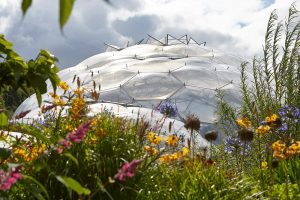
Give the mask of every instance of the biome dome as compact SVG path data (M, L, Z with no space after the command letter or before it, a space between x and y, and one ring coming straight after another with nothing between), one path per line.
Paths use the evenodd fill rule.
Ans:
M176 38L169 35L162 40L158 40L150 35L146 43L139 42L138 44L125 48L121 48L108 44L108 51L95 55L87 59L75 66L59 71L59 77L74 89L77 87L75 79L79 77L83 87L92 89L95 80L96 85L101 85L101 89L99 101L91 103L111 103L121 105L124 107L139 107L151 109L156 109L161 102L165 101L169 101L177 105L179 114L177 119L182 120L189 114L196 114L200 119L202 123L212 124L216 118L215 114L217 101L216 94L216 88L225 91L225 97L231 105L239 105L241 101L239 95L240 72L239 68L242 61L235 57L216 50L209 49L204 43L200 44L191 38L189 40L187 36ZM31 110L28 116L37 115L38 105L34 95L23 102L16 111L15 115L23 111ZM51 103L51 98L49 94L43 94L43 104ZM56 94L61 95L64 90L58 89ZM48 91L52 90L52 85L48 82Z

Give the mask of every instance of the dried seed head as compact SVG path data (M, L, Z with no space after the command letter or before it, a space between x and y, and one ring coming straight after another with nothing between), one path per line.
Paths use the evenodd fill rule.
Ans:
M242 139L240 140L244 142L247 141L252 141L254 136L254 135L253 131L251 131L247 129L241 129L243 130L239 130L238 132L239 138Z
M272 169L273 168L277 168L279 164L279 161L277 160L273 160L271 164Z
M195 115L191 115L187 116L187 117L185 121L184 127L187 129L189 129L199 131L200 127L200 122L199 118Z
M218 135L218 133L214 130L210 131L205 134L205 139L211 142L211 141L215 141L217 139Z

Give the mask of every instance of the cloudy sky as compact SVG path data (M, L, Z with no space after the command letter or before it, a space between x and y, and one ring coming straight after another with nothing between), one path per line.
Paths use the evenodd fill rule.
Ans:
M62 34L59 28L58 19L58 8L59 0L33 0L33 4L23 20L20 5L21 0L0 0L0 32L13 42L18 53L26 59L35 58L40 49L46 49L59 58L59 64L60 68L70 67L95 54L105 51L104 42L122 46L128 41L133 44L143 38L147 38L147 33L161 39L168 33L177 37L187 34L199 42L206 41L209 47L214 48L243 57L250 58L261 52L267 21L272 10L276 9L280 19L284 21L287 16L289 6L296 0L111 0L112 7L99 0L76 0L72 14ZM299 9L300 3L295 6Z

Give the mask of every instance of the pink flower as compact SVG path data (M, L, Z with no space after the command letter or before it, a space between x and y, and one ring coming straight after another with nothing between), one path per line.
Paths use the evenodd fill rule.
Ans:
M129 162L131 163L125 162L119 171L114 177L116 179L120 181L126 181L124 180L128 177L132 177L134 176L137 169L137 168L142 161L140 160L132 160L134 161Z
M0 176L0 178L2 183L0 185L0 190L10 190L11 186L17 182L18 180L22 179L22 175L19 171L19 167L17 168L13 168L11 172L9 173L3 173L5 172L1 170L0 173L1 178Z
M74 131L68 134L67 138L72 142L77 143L81 142L83 140L87 133L89 129L89 124L90 126L91 122L87 122L81 125Z

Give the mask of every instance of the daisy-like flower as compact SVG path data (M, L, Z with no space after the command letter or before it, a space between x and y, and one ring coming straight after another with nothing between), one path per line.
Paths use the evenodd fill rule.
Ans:
M174 134L172 135L167 137L166 142L167 145L175 147L176 146L178 142L178 138L176 134Z
M162 136L156 135L155 136L154 132L150 131L148 134L148 138L151 143L158 144L161 142L162 138Z
M189 150L187 147L183 147L182 150L182 156L184 157L188 155L190 151Z
M281 120L277 114L272 114L271 116L267 116L265 119L267 125L271 126L269 127L277 128L281 127L282 123Z

